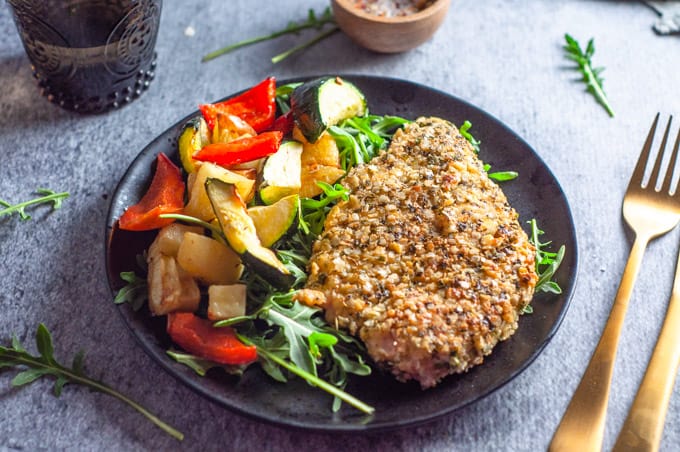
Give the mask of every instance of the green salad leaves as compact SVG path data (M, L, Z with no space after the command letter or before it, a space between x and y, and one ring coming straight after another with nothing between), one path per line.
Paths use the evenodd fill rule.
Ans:
M390 139L396 130L411 121L395 116L388 116L366 115L367 116L350 118L343 121L337 126L330 127L328 131L335 140L340 151L340 160L343 169L347 171L357 165L368 162L382 150L386 149Z
M146 277L140 277L133 271L121 272L119 276L126 283L124 287L118 291L114 299L115 304L129 303L135 312L140 310L144 305L148 299L148 287ZM143 255L137 255L136 263L138 267L143 270L145 275L147 270L146 255L145 251Z
M536 272L539 278L535 288L535 292L546 292L558 294L562 293L562 289L553 279L553 278L563 259L565 252L565 246L563 245L555 252L546 251L552 242L541 242L538 237L544 234L544 231L540 230L535 219L533 219L529 222L531 230L529 239L536 249L536 255L535 264Z
M265 300L256 311L245 317L216 322L215 326L235 326L239 332L239 336L244 343L256 345L263 370L274 379L285 383L288 379L282 368L303 379L313 386L319 387L336 397L332 408L336 412L343 401L368 414L373 413L373 408L343 391L349 374L364 376L371 374L371 368L366 364L361 345L356 339L332 328L323 320L321 309L307 306L293 300L295 292L282 293L278 292L258 277L258 281L250 281L249 288L253 297L266 296ZM257 322L264 322L264 326Z

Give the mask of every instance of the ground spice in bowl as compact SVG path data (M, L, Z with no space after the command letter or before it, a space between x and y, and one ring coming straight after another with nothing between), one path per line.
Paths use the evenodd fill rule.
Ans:
M442 23L447 14L451 0L330 0L335 19L340 28L352 39L360 45L374 51L384 53L394 53L406 51L414 48L428 40L435 32Z
M401 17L415 14L432 5L437 0L353 0L353 6L369 14L382 17Z

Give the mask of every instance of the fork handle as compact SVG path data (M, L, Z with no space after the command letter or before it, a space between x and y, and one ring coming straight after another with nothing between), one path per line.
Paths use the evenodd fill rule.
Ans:
M601 337L586 369L549 446L549 451L573 451L584 452L601 450L611 381L618 343L629 301L646 246L651 237L638 235L635 239L608 319Z
M676 271L674 286L663 326L643 380L614 447L613 451L657 451L661 441L666 413L674 387L675 380L680 362L680 299L676 285L680 287L680 259Z

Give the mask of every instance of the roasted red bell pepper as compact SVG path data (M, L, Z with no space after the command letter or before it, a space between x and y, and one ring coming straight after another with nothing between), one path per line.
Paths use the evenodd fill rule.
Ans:
M256 136L237 139L226 143L213 143L205 146L192 157L196 160L211 162L223 166L246 162L269 156L277 151L280 145L283 135L280 131L273 131L271 132L264 132Z
M192 313L178 313L167 314L167 331L172 340L186 351L202 358L222 364L233 365L239 365L251 363L257 359L257 351L255 346L243 344L237 337L234 330L230 327L214 328L211 321L201 318Z
M276 92L276 85L274 76L264 80L249 90L236 97L214 104L205 104L198 106L204 117L210 130L214 128L218 112L234 115L239 117L249 124L257 133L270 129L274 121L276 110L275 100Z
M276 118L272 126L271 131L278 131L282 132L284 136L289 134L293 131L294 125L294 118L291 109L288 112Z
M138 203L127 208L119 219L119 227L126 230L139 231L157 229L172 223L173 219L160 219L159 214L178 213L183 210L185 185L179 168L163 153L159 153L157 157L157 164L155 173L151 183L146 193Z

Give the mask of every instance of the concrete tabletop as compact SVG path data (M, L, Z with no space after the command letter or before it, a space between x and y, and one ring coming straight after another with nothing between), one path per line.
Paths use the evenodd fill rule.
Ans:
M124 392L185 433L186 439L180 444L118 400L80 387L67 386L60 398L53 397L50 381L41 380L18 390L9 386L15 372L0 373L0 450L425 450L430 451L545 450L577 385L604 326L632 243L631 234L621 218L621 199L654 114L680 114L680 36L660 37L651 28L658 15L642 3L631 1L453 0L448 16L435 37L413 51L396 55L379 55L358 47L343 34L336 34L316 46L274 65L269 60L273 55L309 38L311 34L283 37L201 64L200 56L220 46L277 29L305 16L308 9L322 10L329 2L318 0L291 0L284 2L199 0L191 2L165 1L158 40L158 72L147 93L127 107L101 115L80 115L61 110L41 98L6 3L0 7L0 198L14 203L31 198L38 186L71 193L61 209L35 208L32 221L21 221L17 215L0 218L0 344L7 345L13 333L31 347L37 325L43 321L53 333L57 357L68 359L83 348L88 372ZM119 179L140 150L160 133L203 103L245 88L272 74L281 79L321 73L353 73L392 76L428 85L467 100L503 121L535 149L560 181L573 211L579 243L580 265L576 290L566 320L542 354L518 377L486 398L431 423L388 433L341 435L287 430L241 417L195 394L165 372L140 348L119 318L106 281L104 265L104 227L109 201ZM603 449L611 449L633 399L661 327L671 288L680 235L677 229L649 245L633 294L616 360ZM586 91L560 48L566 31L584 43L593 36L596 44L595 63L605 67L605 87L617 116L611 119ZM678 450L680 443L680 389L676 386L667 415L661 450Z

